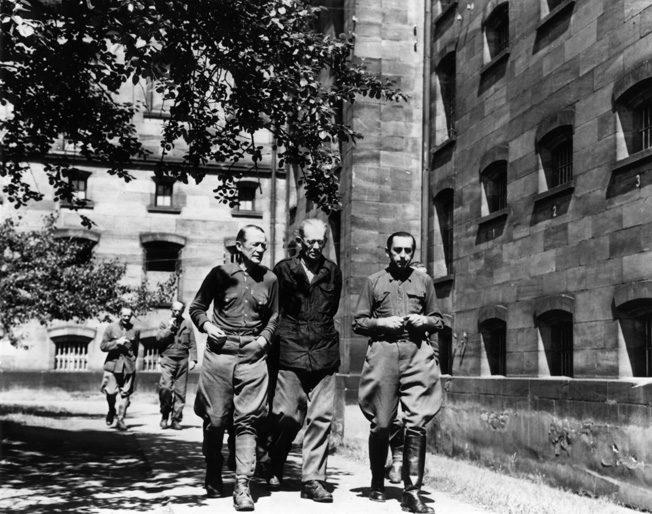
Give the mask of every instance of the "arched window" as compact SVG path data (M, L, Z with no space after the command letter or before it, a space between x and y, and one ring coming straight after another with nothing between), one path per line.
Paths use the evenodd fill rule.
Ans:
M545 375L574 377L573 315L574 307L574 298L569 295L557 295L539 300L535 307L535 317L539 333L540 349L545 357L545 361L540 360L540 374Z
M535 139L536 148L540 162L539 173L539 193L545 192L558 186L573 182L573 140L575 116L574 110L566 109L552 115L541 122L537 128Z
M181 252L185 244L185 238L174 234L156 233L150 233L148 234L141 234L140 239L145 253L144 264L144 268L146 272L164 272L169 273L177 271L180 265L180 258Z
M503 52L509 49L509 2L503 2L494 8L487 17L484 23L484 31L487 54L488 62L498 57Z
M630 376L637 377L652 377L652 281L642 281L622 286L615 291L614 302L616 309L616 316L619 326L619 345L622 351L619 360L619 376L624 377Z
M454 227L454 193L453 189L445 189L438 194L434 200L435 209L438 223L438 227L440 232L442 252L447 274L454 274L453 260L454 256L453 250L454 240L454 235L453 231Z
M96 333L94 328L75 326L64 326L53 328L48 330L48 335L55 345L54 360L52 367L53 371L69 372L88 371L89 343L94 340Z
M617 119L617 159L621 160L648 149L652 148L652 61L647 61L625 75L614 84L614 96Z
M436 85L435 92L435 124L436 146L450 139L454 139L456 135L455 123L456 119L456 57L455 52L450 52L442 58L435 70Z
M506 322L507 308L501 305L483 307L479 312L478 321L479 330L484 347L490 375L499 375L506 376L506 360L507 350L506 346L507 334L507 326Z
M484 194L482 205L482 214L487 215L503 209L507 207L507 161L496 161L488 165L482 172L480 178L483 187L482 190Z

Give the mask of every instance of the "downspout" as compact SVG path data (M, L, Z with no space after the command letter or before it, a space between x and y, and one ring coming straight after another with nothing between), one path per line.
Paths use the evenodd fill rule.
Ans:
M421 260L427 268L428 266L427 260L428 256L428 246L430 193L429 182L430 169L429 164L430 160L429 156L430 138L430 101L431 39L431 0L425 0L423 41L424 39L423 94L422 133L422 173L421 224Z
M270 268L273 268L276 262L276 213L277 207L276 203L277 193L276 175L277 167L277 156L276 139L272 137L271 171L271 182L270 201L271 205L270 214L270 262Z

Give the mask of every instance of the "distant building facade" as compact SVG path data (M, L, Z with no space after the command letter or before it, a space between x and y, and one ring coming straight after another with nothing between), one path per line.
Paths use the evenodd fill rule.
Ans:
M55 200L40 163L32 163L34 186L45 195L45 199L17 212L7 201L0 205L2 216L21 216L18 229L26 230L42 228L44 215L57 214L58 235L63 238L84 239L94 243L94 253L98 260L116 258L127 265L125 282L137 287L145 277L152 287L167 280L174 271L181 271L178 297L189 304L211 267L235 260L235 236L242 226L252 223L259 225L266 231L270 244L263 263L270 267L284 255L285 215L285 170L277 172L271 148L271 136L267 133L257 134L259 143L267 148L257 171L243 165L239 170L243 175L237 182L240 204L233 208L216 200L213 193L219 168L205 168L206 176L199 185L191 179L188 184L154 177L154 164L160 157L159 134L166 115L166 108L150 84L134 86L128 84L121 93L121 100L144 102L146 108L134 119L140 139L152 153L151 158L135 164L128 172L135 178L127 183L109 175L100 163L74 162L81 171L71 179L77 195L87 201L87 206L77 212L64 203ZM65 374L101 371L106 355L98 348L106 323L90 320L82 324L58 323L44 327L35 322L19 328L19 346L12 346L6 338L0 341L0 371L51 371L57 374L50 382L65 381ZM141 328L141 345L137 364L139 372L157 372L158 358L155 337L160 321L170 318L169 306L163 306L133 321ZM75 159L75 150L61 138L51 158ZM81 227L79 214L84 214L96 223L90 231ZM200 360L205 338L198 336Z

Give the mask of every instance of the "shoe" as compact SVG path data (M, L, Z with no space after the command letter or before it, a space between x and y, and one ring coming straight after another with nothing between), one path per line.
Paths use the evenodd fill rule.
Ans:
M112 410L107 413L105 420L107 426L111 426L113 424L116 412Z
M402 462L393 462L389 471L389 475L388 476L390 483L396 484L400 484L402 481Z
M403 511L419 514L434 514L434 509L426 505L421 498L418 490L409 490L403 492L401 506Z
M118 419L116 424L116 428L121 431L125 431L127 430L127 426L126 425L122 419Z
M333 503L333 497L331 493L326 490L321 482L316 480L312 480L302 484L301 498L306 499L311 499L316 502L323 503Z
M170 428L174 430L182 430L182 428L179 422L177 421L172 421Z
M280 478L275 475L271 474L267 481L267 482L269 489L275 491L280 490L281 485L281 481Z
M167 424L167 420L165 419L161 419L160 424L160 428L162 429L166 429L168 425Z
M376 490L371 489L369 494L369 498L371 501L378 502L385 502L386 500L386 496L384 491Z
M237 478L233 496L234 507L236 511L254 511L254 503L249 490L249 478Z

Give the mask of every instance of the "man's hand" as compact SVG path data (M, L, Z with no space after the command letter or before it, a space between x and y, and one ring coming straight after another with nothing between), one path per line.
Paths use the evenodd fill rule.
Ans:
M411 327L418 328L424 327L427 323L427 319L426 316L415 314L410 314L404 318L407 325Z
M189 371L192 371L196 366L197 362L195 361L190 361L189 364Z
M226 337L226 333L216 326L210 322L206 322L203 326L204 331L208 334L208 338L218 343L223 343Z
M260 336L254 341L258 344L264 349L267 347L268 343L265 337L261 336Z
M385 328L393 330L399 330L403 328L404 322L404 318L397 316L392 316L384 318L379 318L377 321L377 325L382 328Z
M120 346L127 344L127 343L131 341L125 336L122 337L116 340L116 344Z

